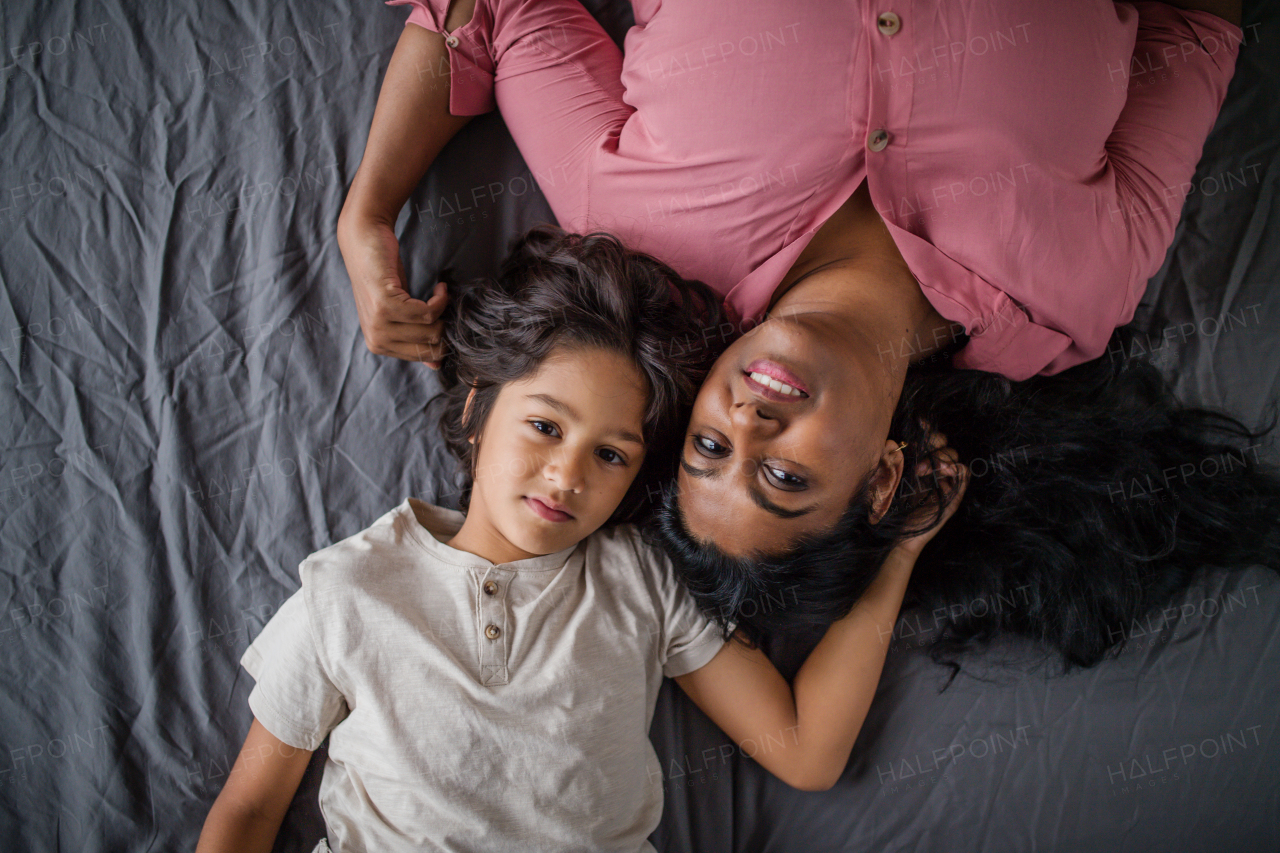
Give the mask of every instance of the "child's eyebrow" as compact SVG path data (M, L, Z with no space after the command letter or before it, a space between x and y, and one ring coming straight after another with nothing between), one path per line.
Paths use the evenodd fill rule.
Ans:
M581 416L568 404L547 394L539 393L526 395L525 399L538 401L575 420L582 420ZM643 446L644 442L643 438L632 431L623 429L614 431L611 436Z

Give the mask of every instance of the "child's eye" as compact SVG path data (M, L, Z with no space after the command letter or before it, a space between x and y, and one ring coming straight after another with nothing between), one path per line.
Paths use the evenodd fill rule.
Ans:
M530 422L536 430L545 435L554 437L559 434L554 425L548 422L540 420L532 420Z
M604 448L600 452L601 457L609 464L627 465L626 459L616 451L608 448Z

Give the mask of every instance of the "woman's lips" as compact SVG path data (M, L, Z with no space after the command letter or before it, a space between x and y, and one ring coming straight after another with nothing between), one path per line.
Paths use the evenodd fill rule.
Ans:
M525 496L524 500L537 515L546 520L556 522L561 522L572 520L573 516L566 512L551 507L542 501L536 498Z
M792 402L802 400L809 396L809 389L794 373L775 362L764 359L757 359L747 366L744 371L749 386L755 391L769 398L784 402ZM751 377L752 372L801 392L797 394L788 394L784 390L774 389L762 382ZM771 393L766 394L760 389L764 389Z
M744 371L743 376L748 389L763 398L773 402L786 403L800 403L807 397L781 393L766 385L759 383Z

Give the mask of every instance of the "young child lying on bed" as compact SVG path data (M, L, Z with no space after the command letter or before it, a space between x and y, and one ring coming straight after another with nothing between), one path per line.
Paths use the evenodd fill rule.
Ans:
M456 378L441 420L447 443L469 473L460 514L410 498L362 532L309 556L300 566L301 589L284 603L240 660L257 682L248 699L254 718L243 748L204 825L197 852L269 850L314 749L330 737L320 796L332 850L653 851L647 839L661 816L663 771L647 737L663 675L672 677L742 750L794 788L823 791L839 779L872 698L910 571L928 533L900 548L853 612L831 627L790 686L759 649L728 641L674 578L668 562L627 524L612 525L643 493L650 473L665 470L651 452L669 444L698 385L676 340L700 338L697 311L716 303L711 291L604 235L576 236L545 228L521 240L496 283L464 288L450 306L449 342ZM957 464L940 473L962 492L966 473Z

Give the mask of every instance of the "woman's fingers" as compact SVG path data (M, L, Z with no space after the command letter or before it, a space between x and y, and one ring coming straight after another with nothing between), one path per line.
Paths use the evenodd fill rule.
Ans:
M427 302L410 296L398 279L390 282L382 282L375 286L373 296L373 320L378 326L393 323L426 323L431 310Z
M918 463L916 471L918 477L923 477L932 472L934 476L944 487L948 492L955 491L956 501L963 495L968 480L969 470L964 464L960 463L958 454L955 449L948 446L937 451L935 455L937 461L935 465L928 460Z
M362 329L368 349L376 355L393 355L405 341L406 326L422 327L428 310L426 303L409 296L396 279L362 287L354 286Z
M439 320L443 313L448 301L447 286L445 282L437 282L433 290L432 294L428 299L425 304L427 306L426 315L423 319L429 323L433 323Z
M436 284L430 297L424 301L411 296L405 286L405 274L396 237L390 226L378 221L357 221L340 230L339 243L348 272L366 346L374 354L427 363L436 368L444 354L443 325L439 320L447 303L447 287L442 283Z
M938 523L923 532L900 541L897 547L907 554L918 556L924 545L933 539L939 531L955 513L965 492L969 478L969 469L959 461L959 455L955 449L945 445L945 437L942 437L943 446L934 445L934 461L924 460L916 465L916 475L922 478L932 473L936 482L948 497ZM925 506L920 507L911 520L915 523L931 523L937 511L937 503L934 497L930 496Z
M370 350L376 354L426 363L434 369L438 368L447 348L444 336L444 323L440 318L447 303L447 286L442 282L437 282L431 297L426 302L411 297L400 287L385 287L375 298L370 320L365 331Z
M438 368L447 351L446 344L442 341L439 345L434 346L421 344L392 342L384 345L384 350L381 354L409 361L426 363L434 368Z
M443 339L444 331L444 324L440 320L434 323L412 322L397 322L388 324L384 327L387 341L403 344L436 345Z
M958 457L953 449L948 448L935 454L936 462L927 459L917 463L915 471L917 478L926 476L932 471L937 471L940 477L944 469L951 468L954 474L954 465L958 464Z
M444 357L447 347L443 321L432 323L391 323L384 329L383 354L414 361L437 361Z
M446 284L438 282L431 297L426 302L411 297L390 295L382 311L378 312L377 324L386 334L389 341L404 343L422 343L435 342L443 336L443 327L441 316L447 303Z

